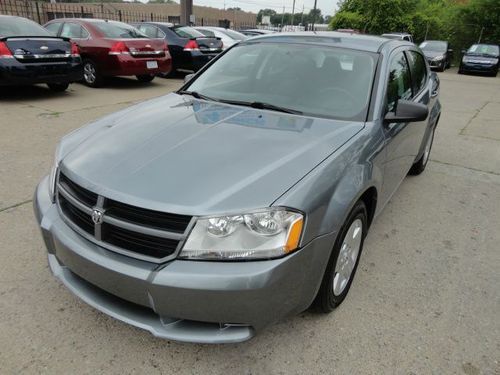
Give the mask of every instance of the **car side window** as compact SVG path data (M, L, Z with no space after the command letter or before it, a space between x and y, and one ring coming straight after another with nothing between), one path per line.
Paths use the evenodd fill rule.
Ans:
M52 34L56 37L62 23L60 22L55 22L50 24L49 24L45 26L45 30L46 29Z
M425 61L422 55L415 51L409 51L408 55L409 59L410 66L412 79L413 89L415 94L419 92L425 88L427 80L427 69Z
M84 39L88 37L89 35L87 31L81 26L77 24L73 23L65 23L62 28L61 35L62 37L66 37L74 39Z
M407 61L403 52L400 52L391 58L387 89L387 111L391 112L395 110L396 104L399 99L408 100L412 98L412 91L410 73Z
M139 30L145 34L150 38L164 38L164 33L155 26L151 25L141 25L137 28L139 28Z

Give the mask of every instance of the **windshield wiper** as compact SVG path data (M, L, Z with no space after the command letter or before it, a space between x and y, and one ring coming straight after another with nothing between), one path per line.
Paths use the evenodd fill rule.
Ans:
M201 99L211 101L220 102L220 100L215 98L210 97L199 93L197 91L181 90L176 92L178 93L176 94L185 95L190 95L197 99Z
M229 104L239 105L246 106L258 109L265 109L286 113L302 115L303 113L301 111L284 107L279 106L268 103L255 101L251 102L231 100L220 100L221 102Z

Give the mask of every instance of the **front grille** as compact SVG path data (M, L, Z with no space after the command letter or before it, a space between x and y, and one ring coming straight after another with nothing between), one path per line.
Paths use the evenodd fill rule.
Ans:
M102 239L106 242L118 247L128 249L133 249L133 251L156 258L163 258L175 252L179 241L171 239L147 235L132 231L113 225L105 223L102 230Z
M148 261L159 262L167 260L174 256L181 243L185 238L192 216L181 215L146 209L103 197L79 185L62 173L59 173L57 188L57 202L63 218L78 232L99 245L113 251ZM101 217L95 216L96 210L102 213Z
M143 225L146 225L153 228L182 233L185 231L191 219L191 216L173 214L144 209L123 203L108 199L106 203L106 214L112 217Z
M62 211L70 220L87 233L94 235L94 224L90 216L86 213L82 211L75 206L72 205L63 195L59 193L58 198L59 204Z

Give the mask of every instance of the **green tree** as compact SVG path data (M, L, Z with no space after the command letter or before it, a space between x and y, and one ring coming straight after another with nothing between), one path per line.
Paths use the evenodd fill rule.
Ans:
M260 23L262 22L262 17L265 16L270 16L272 17L276 15L277 14L275 10L271 9L260 9L257 15L257 22Z

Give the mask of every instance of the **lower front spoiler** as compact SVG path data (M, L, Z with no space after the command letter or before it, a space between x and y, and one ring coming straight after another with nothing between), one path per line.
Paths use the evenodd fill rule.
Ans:
M49 265L54 275L75 295L94 308L114 318L136 327L147 330L157 337L179 341L206 343L233 343L245 341L254 336L254 329L248 326L229 325L221 326L219 324L198 322L186 320L163 319L150 309L123 300L96 287L74 274L66 267L60 264L54 254L48 254Z

